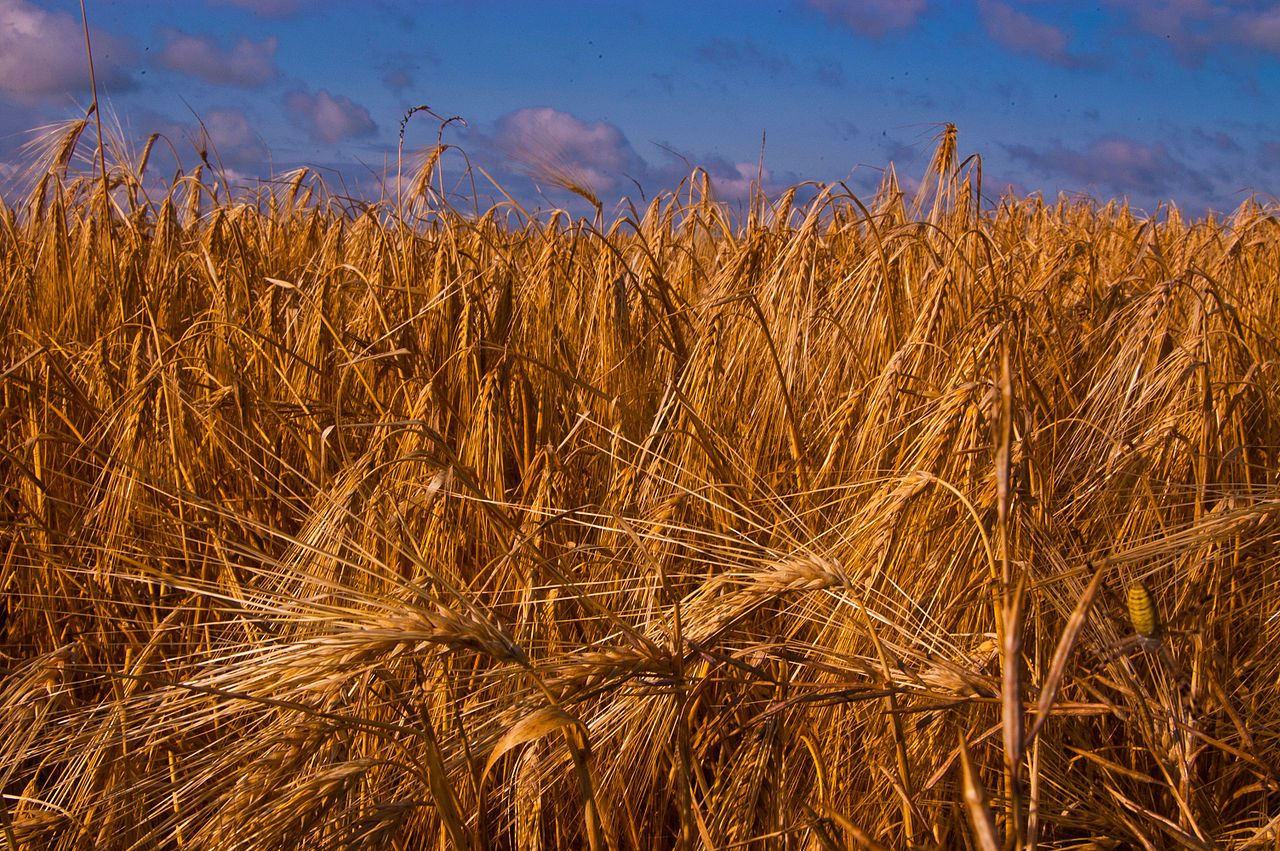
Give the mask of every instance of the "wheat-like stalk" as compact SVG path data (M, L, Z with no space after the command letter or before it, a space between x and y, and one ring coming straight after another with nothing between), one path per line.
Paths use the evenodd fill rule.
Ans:
M590 200L595 220L532 216L510 203L466 214L447 206L437 144L396 204L350 206L307 169L234 199L206 159L157 194L124 144L80 158L84 120L46 135L26 200L0 212L0 376L4 520L0 524L0 831L14 848L647 847L940 847L1001 844L1257 847L1274 842L1280 809L1277 493L1280 233L1273 208L1249 201L1228 218L1142 217L1123 205L1008 197L981 208L979 161L958 161L954 128L945 128L920 193L906 200L892 171L869 203L837 185L755 200L744 218L714 199L705 173L607 222L595 191L562 162L530 162L541 178ZM1135 629L1159 640L1145 653L1113 652ZM1125 597L1142 580L1166 625L1157 636L1147 599Z

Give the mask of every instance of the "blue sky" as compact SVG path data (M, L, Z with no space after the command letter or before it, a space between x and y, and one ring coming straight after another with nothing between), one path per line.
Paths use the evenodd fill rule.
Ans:
M591 2L337 2L333 0L200 0L180 3L86 0L101 102L129 140L163 132L189 167L195 165L200 118L229 176L244 183L310 164L359 193L376 193L377 175L394 175L399 121L408 108L425 103L440 117L461 116L442 135L529 207L575 206L573 197L528 175L549 162L588 180L605 205L673 188L698 165L712 174L719 197L740 200L761 169L770 192L804 181L841 182L869 196L891 160L907 188L926 166L940 123L957 124L961 156L982 155L985 194L1084 192L1103 200L1123 196L1145 211L1171 200L1196 217L1208 209L1231 211L1252 192L1270 196L1280 186L1280 5L1259 0L950 0L835 0ZM27 160L19 149L33 128L83 113L90 100L79 2L0 0L0 179L17 180ZM407 124L405 154L434 145L440 122L420 113ZM463 173L460 155L445 161L446 185Z

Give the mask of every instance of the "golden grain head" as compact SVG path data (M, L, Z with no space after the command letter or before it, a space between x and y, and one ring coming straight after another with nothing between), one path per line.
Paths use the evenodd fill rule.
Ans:
M1280 449L1279 202L1249 202L1228 222L1139 217L1120 203L1008 198L989 208L977 157L961 161L948 126L913 202L889 167L880 193L866 206L845 184L770 198L757 186L747 210L716 202L705 170L609 222L581 172L549 151L521 162L539 181L585 198L595 218L529 214L510 198L488 212L447 206L465 180L443 142L426 152L409 196L388 185L388 202L348 203L306 167L236 198L208 155L165 191L121 162L75 155L91 124L79 119L51 137L29 198L0 213L0 848L458 848L914 847L968 843L976 847L1256 847L1279 824L1280 636L1280 494L1272 463ZM1162 627L1148 573L1202 615L1191 640ZM1125 599L1135 632L1104 657L1117 625L1092 623L1102 587ZM1151 652L1135 666L1101 664L1136 644ZM1026 575L1017 595L990 592Z

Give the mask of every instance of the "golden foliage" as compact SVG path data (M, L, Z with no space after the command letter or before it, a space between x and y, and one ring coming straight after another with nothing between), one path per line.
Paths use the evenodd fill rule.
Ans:
M713 199L703 175L612 222L528 217L508 203L479 216L454 212L419 178L407 209L341 205L311 171L298 171L277 191L234 198L201 166L149 200L141 176L118 183L104 219L101 185L69 166L83 123L52 139L29 201L0 216L0 428L2 432L0 783L10 844L37 848L674 847L955 847L972 824L979 843L1212 847L1276 841L1280 744L1278 393L1280 232L1274 210L1246 202L1230 219L1145 218L1123 206L1008 198L980 213L977 161L958 163L949 129L919 197L905 201L892 175L869 206L839 186L752 203L744 218ZM1170 625L1163 638L1189 684L1180 695L1162 655L1108 653L1127 631L1123 587L1138 575L1155 576ZM1136 629L1155 631L1142 599Z

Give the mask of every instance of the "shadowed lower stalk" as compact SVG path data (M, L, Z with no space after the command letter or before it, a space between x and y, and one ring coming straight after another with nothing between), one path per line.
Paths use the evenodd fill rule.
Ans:
M1011 369L1011 346L1007 323L1002 330L1000 352L1000 403L996 418L997 438L995 469L997 512L997 539L1001 569L1001 610L999 614L1001 626L1001 706L1004 752L1004 773L1007 795L1006 823L1011 827L1008 840L1017 849L1023 848L1025 833L1022 780L1023 732L1022 685L1022 630L1027 578L1025 571L1020 571L1015 590L1010 550L1011 546L1010 513L1012 505L1011 456L1013 436L1014 396Z

